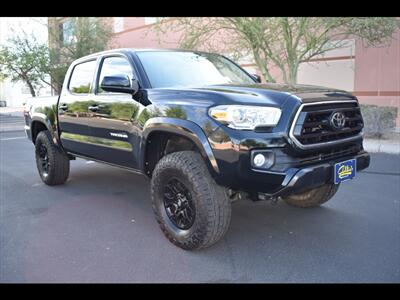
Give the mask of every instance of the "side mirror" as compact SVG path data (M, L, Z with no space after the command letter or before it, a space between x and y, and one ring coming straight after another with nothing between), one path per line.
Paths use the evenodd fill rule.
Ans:
M252 74L253 78L259 83L261 83L262 82L261 77L257 74Z
M116 75L114 76L105 76L102 81L100 85L101 89L105 91L111 92L128 93L133 95L138 91L139 87L138 81L136 79L132 79L132 83L128 76L120 75Z

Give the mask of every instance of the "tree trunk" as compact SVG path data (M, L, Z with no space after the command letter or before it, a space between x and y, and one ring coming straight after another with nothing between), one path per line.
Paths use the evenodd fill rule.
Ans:
M58 83L55 85L57 86L55 90L55 93L58 95L62 94L61 93L62 88L62 84Z
M289 66L289 70L288 74L287 83L290 85L295 85L297 82L297 77L299 64L297 63L292 64L294 65Z
M254 51L253 49L253 54L256 64L260 70L262 75L263 75L265 81L274 83L276 82L269 72L267 64L267 61L262 59L261 58L255 49Z
M33 87L33 86L30 81L26 81L26 83L28 86L30 90L31 95L33 96L31 97L36 97L36 93Z

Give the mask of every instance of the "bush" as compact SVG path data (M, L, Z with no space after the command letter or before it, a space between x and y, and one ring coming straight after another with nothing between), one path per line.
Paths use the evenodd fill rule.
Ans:
M364 121L364 132L366 137L371 137L380 138L394 130L396 123L397 111L397 107L388 107L373 105L360 105L362 114Z

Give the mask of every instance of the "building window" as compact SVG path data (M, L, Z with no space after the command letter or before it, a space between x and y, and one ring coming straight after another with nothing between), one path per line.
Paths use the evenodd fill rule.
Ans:
M120 32L124 30L124 17L114 17L114 32L116 33Z
M60 39L60 43L61 41L62 45L66 45L71 44L74 40L74 35L73 24L72 20L67 20L59 25Z

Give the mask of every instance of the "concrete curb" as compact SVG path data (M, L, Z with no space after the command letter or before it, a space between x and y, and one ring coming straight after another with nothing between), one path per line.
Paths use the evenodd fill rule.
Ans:
M368 139L364 139L363 144L365 150L372 153L385 153L396 154L400 155L400 141L392 140L384 140Z
M5 132L9 133L18 132L25 132L23 126L21 127L22 126L14 127L6 127L1 126L0 129L0 133L5 133Z
M16 113L20 112L22 113L23 111L23 107L0 107L0 113L6 114L11 113Z

